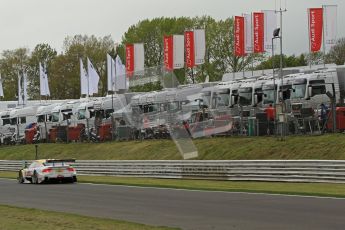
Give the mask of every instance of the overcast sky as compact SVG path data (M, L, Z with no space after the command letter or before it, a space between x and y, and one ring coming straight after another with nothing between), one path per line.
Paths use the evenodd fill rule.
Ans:
M0 51L22 47L26 47L32 50L38 43L48 43L60 53L64 38L69 35L83 34L101 37L109 35L117 42L121 41L122 36L128 27L144 19L166 16L164 17L196 16L209 15L216 19L223 19L244 13L268 9L275 9L275 0L120 0L0 0ZM345 37L345 0L281 0L284 8L286 3L287 11L284 15L283 20L284 52L288 54L298 54L308 51L307 14L307 8L334 4L338 5L338 37ZM276 0L278 8L280 0Z

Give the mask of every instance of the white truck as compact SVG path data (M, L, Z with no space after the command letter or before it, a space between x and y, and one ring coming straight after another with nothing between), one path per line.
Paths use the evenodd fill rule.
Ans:
M12 109L9 114L10 124L4 126L8 126L10 128L14 128L16 135L16 141L18 142L24 140L25 134L25 130L28 125L34 123L36 123L36 115L38 107L39 106L28 106L28 107Z
M52 111L55 107L60 106L61 106L62 103L52 103L54 104L49 104L43 105L38 107L36 116L37 118L37 124L39 128L40 134L40 139L43 140L47 140L48 138L49 131L56 122L53 122L52 120L53 116L52 115Z
M332 96L336 99L336 103L343 104L344 97L345 93L345 66L338 66L335 68L325 69L306 74L300 75L294 79L292 87L291 100L292 104L300 103L304 107L309 107L316 108L322 103L330 104Z

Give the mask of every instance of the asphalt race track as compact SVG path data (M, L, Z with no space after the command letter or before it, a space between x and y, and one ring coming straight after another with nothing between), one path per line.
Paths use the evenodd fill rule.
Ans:
M328 229L345 229L345 199L336 199L273 195L215 192L210 192L164 189L84 184L50 184L44 185L18 184L15 180L0 179L0 204L4 204L81 214L92 216L110 218L160 226L167 226L198 230L207 229Z

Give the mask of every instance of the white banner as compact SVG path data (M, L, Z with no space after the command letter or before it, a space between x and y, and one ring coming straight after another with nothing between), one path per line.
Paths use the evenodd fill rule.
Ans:
M271 52L272 48L272 43L273 33L276 28L277 28L277 18L276 14L274 10L264 10L262 11L264 14L264 47L266 52Z
M197 65L204 64L205 62L206 44L205 31L204 29L197 29L195 30L194 31L194 43L195 61L195 65Z
M3 88L1 75L0 73L0 97L4 97Z
M39 69L40 85L40 94L41 96L45 96L46 94L45 85L44 72L43 67L40 61L39 63Z
M110 91L115 91L115 63L112 57L108 54L107 55L107 90Z
M144 74L144 44L142 43L137 43L135 44L134 45L134 71L136 75Z
M40 80L40 95L45 96L50 96L50 92L49 88L47 72L45 67L40 63L39 64Z
M88 78L87 73L85 69L81 58L80 59L80 80L81 92L82 96L83 94L87 95L88 93Z
M173 69L179 69L184 67L185 60L184 59L184 35L173 35Z
M243 14L244 20L244 24L245 40L244 38L245 44L245 52L246 54L253 53L253 37L252 30L253 32L252 25L252 15L250 14Z
M23 74L23 104L26 104L27 102L28 97L27 90L27 83L28 85L27 78L27 74L25 71Z
M45 78L45 83L46 95L49 96L50 96L50 92L48 80L48 76L47 72L46 65L44 66Z
M126 76L126 70L125 65L123 65L121 60L118 54L115 60L115 86L116 91L123 89L128 89L126 82L127 81Z
M325 51L327 52L336 44L337 34L337 5L324 5L323 8L323 13L324 37Z
M21 84L21 76L19 72L18 73L18 90L17 88L18 92L17 91L18 95L18 104L22 104L23 102L23 96Z
M87 58L88 68L88 73L89 87L89 91L90 95L95 94L93 93L98 93L98 83L100 78L96 70L93 65L89 59L90 58Z

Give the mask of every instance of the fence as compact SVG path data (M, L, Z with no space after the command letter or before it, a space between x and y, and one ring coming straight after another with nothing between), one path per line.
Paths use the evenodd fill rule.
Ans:
M222 161L196 160L180 161L182 160L172 160L168 161L160 160L149 161L133 160L120 161L116 160L77 160L75 166L79 175L102 175L117 176L140 177L163 178L190 179L225 180L238 181L271 181L294 182L316 182L339 183L345 183L345 160L247 160L226 160ZM18 171L21 167L22 161L0 160L0 171Z

